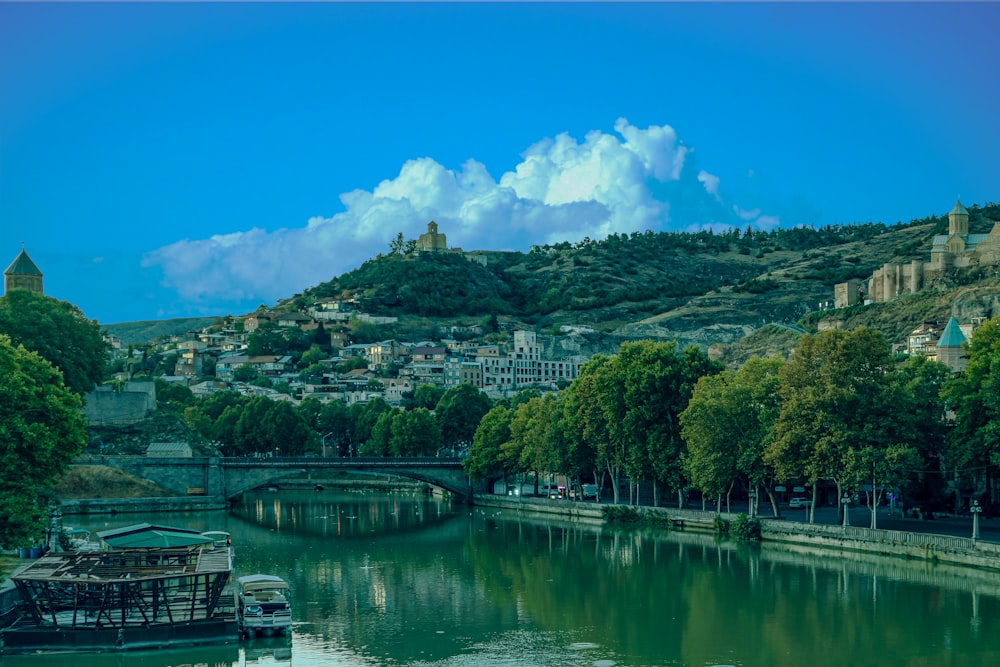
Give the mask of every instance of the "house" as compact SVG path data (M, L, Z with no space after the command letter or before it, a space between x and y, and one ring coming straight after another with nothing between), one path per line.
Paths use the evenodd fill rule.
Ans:
M146 448L146 457L179 457L190 458L193 454L191 446L185 442L153 442Z

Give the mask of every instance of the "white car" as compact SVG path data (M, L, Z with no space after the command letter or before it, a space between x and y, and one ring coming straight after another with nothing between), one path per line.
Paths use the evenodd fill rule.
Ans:
M811 507L811 502L809 498L800 497L796 497L791 499L789 503L789 509L802 509Z

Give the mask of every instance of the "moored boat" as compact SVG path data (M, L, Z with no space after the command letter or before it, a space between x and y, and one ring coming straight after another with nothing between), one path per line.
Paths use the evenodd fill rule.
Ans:
M287 582L277 576L262 574L241 576L237 581L236 600L237 621L241 637L251 637L257 635L289 634L291 630L290 588Z

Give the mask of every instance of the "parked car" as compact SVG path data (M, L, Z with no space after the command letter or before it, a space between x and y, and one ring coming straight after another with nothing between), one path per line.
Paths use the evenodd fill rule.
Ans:
M581 496L582 500L596 500L598 497L598 487L594 484L583 484Z
M790 500L789 505L789 509L805 509L811 507L811 499L804 497L795 497Z

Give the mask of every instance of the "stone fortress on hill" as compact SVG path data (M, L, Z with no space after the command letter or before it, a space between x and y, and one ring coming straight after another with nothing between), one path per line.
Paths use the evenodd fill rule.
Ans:
M948 214L949 224L948 233L934 236L930 252L930 261L914 260L908 263L887 263L873 273L867 282L855 280L835 285L835 307L842 308L865 301L879 303L887 302L906 294L913 294L919 291L929 282L955 269L963 270L1000 265L1000 222L995 222L989 233L969 234L969 213L959 200Z

